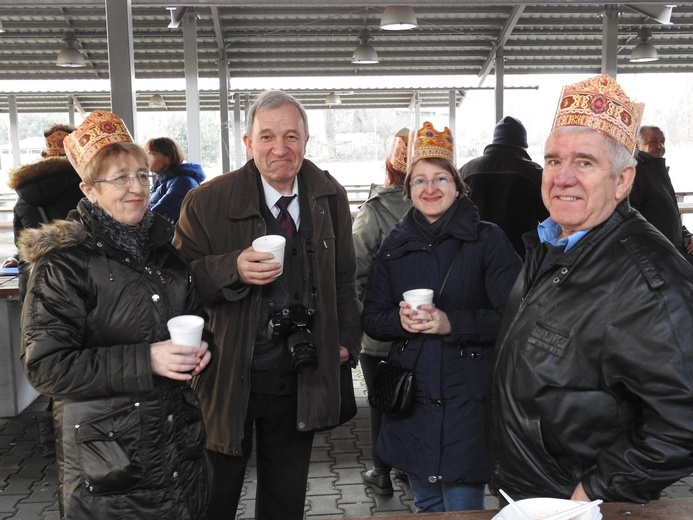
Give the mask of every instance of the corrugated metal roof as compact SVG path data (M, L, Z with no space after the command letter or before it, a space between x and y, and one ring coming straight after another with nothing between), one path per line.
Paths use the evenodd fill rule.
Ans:
M449 76L455 91L474 86L469 80L478 77L504 30L510 31L503 48L505 76L547 73L574 73L595 74L601 71L604 8L616 8L614 2L538 2L523 4L514 1L396 2L414 6L419 26L411 31L387 31L379 29L380 15L387 4L345 1L335 4L321 1L277 2L241 1L209 2L189 1L185 16L196 16L199 77L218 78L219 43L226 55L232 90L235 80L245 78L306 77L391 77L391 86L398 86L396 77L404 75ZM105 1L62 1L59 6L44 0L26 0L22 4L0 0L0 19L6 31L0 35L0 79L40 81L50 79L109 79ZM670 26L662 24L624 5L619 6L618 51L618 73L645 72L693 72L693 3L687 2L674 7ZM183 28L169 29L170 13L163 2L132 0L132 16L135 78L184 78ZM414 89L371 90L367 87L342 98L342 107L369 107L408 106ZM88 64L83 68L63 68L55 66L56 55L63 46L62 36L67 28L74 31ZM64 106L67 93L24 96L17 93L19 111L39 111ZM635 64L628 61L631 51L640 41L636 35L641 28L649 29L660 57L659 61ZM379 64L353 65L351 59L361 28L368 27L373 35L369 42L378 52ZM111 106L107 93L73 92L74 100L87 111ZM448 105L449 90L421 89L422 104ZM306 105L323 106L327 91L300 92ZM183 90L166 94L169 110L185 109ZM218 108L219 99L215 91L201 91L202 110ZM148 110L146 101L155 90L138 93L138 110ZM0 111L7 111L7 99L0 97Z

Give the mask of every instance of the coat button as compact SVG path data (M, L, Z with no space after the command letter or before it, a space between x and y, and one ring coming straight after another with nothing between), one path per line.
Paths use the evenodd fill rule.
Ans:
M301 430L305 430L306 426L305 422L299 422L298 425L298 429Z
M172 477L173 479L177 479L179 475L178 471L174 471L172 475Z
M174 418L173 414L169 414L167 417L167 422L171 423L173 422L173 418Z
M567 267L563 267L560 272L562 273L560 274L564 274L564 275L568 273L568 269Z
M553 279L553 283L556 284L560 283L561 279L558 277L556 277Z
M435 401L434 399L434 404L437 406L441 406L442 404L442 400L440 399L436 399Z
M154 303L158 303L160 300L160 296L157 294L155 294L151 296L151 298Z

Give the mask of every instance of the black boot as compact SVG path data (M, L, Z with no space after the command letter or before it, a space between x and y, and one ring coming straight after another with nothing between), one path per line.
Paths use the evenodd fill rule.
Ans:
M386 468L382 468L374 467L373 469L366 471L363 477L364 483L371 487L376 494L384 496L388 496L393 494L393 486L390 477L390 470Z

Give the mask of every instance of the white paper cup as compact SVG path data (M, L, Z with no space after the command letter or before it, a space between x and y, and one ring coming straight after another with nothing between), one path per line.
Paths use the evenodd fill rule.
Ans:
M274 258L272 259L261 261L265 263L277 262L281 264L282 268L279 274L281 275L283 271L284 252L285 248L286 240L282 235L267 235L257 238L252 242L252 246L255 251L262 252L268 252L273 254Z
M587 503L587 502L563 499L538 497L540 498L535 498L520 500L516 501L516 505L532 520L545 518L556 513L568 510ZM522 518L511 505L506 505L498 514L494 516L492 520L522 520ZM600 508L597 506L575 517L570 520L598 520L602 518Z
M172 342L177 345L188 346L198 348L201 343L204 324L204 318L193 315L181 315L170 319L167 323L168 328Z
M417 308L418 305L432 304L433 302L434 291L430 289L413 289L415 290L410 290L403 293L403 299L413 308Z

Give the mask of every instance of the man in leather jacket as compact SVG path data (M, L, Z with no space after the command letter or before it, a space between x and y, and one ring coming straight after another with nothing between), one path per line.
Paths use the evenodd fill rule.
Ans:
M634 143L642 108L629 100L611 77L599 76L565 88L553 128L546 143L542 193L550 218L540 224L538 230L525 236L527 254L524 267L508 299L502 330L496 345L489 419L493 492L503 489L515 499L538 496L592 500L644 502L657 498L662 489L693 472L693 270L671 243L629 205L627 197L635 176Z

